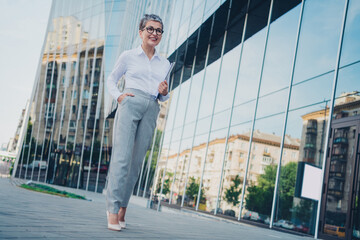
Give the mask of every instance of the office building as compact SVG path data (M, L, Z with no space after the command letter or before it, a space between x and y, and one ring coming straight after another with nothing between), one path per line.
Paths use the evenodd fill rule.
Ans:
M358 166L360 120L358 106L360 87L360 24L360 2L355 0L293 0L193 0L145 0L123 1L54 1L38 74L34 87L30 119L32 129L24 141L22 154L18 160L17 176L100 192L105 188L107 170L111 154L112 117L116 106L108 96L104 82L120 53L140 45L137 24L144 13L154 13L163 17L165 30L162 41L156 50L176 65L170 82L171 98L163 107L161 117L152 145L145 159L140 177L133 194L151 198L154 209L160 204L191 209L243 221L257 221L270 227L295 231L327 239L360 239L360 226ZM307 195L297 193L306 169L313 169L323 190ZM45 172L21 167L35 160L47 161L47 168ZM305 171L297 168L305 164Z

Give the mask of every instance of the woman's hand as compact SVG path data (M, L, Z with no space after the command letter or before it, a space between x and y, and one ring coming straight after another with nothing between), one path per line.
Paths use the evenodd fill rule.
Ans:
M128 96L134 97L135 95L131 93L125 93L121 95L120 95L117 100L118 103L120 104L125 97Z
M158 90L161 95L166 96L168 93L168 84L166 80L165 80L159 84Z

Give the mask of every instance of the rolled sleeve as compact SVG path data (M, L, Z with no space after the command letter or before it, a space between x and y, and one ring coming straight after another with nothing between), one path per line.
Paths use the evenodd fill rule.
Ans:
M168 100L170 96L169 93L168 94L164 96L160 94L159 95L159 101L162 102L167 101Z
M126 57L127 51L126 51L122 53L118 59L113 70L109 76L107 80L107 85L108 91L112 97L116 100L118 99L118 97L122 95L122 94L118 88L118 85L117 85L122 76L125 74L126 70L126 63L125 59Z

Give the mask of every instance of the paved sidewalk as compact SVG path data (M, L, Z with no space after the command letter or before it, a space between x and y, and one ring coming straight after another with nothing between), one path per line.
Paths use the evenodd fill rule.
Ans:
M127 212L127 219L128 228L118 232L107 230L105 211L105 199L103 195L85 191L66 188L67 191L83 195L92 201L79 200L60 197L27 190L16 186L20 183L17 179L13 181L8 178L0 178L0 239L118 239L238 239L300 239L304 240L312 238L298 236L235 222L230 222L215 218L210 218L166 208L161 212L145 208L146 200L141 198L132 197ZM58 186L53 187L60 189L66 189Z

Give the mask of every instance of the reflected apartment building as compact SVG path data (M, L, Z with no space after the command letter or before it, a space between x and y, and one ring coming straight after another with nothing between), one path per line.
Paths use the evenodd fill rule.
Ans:
M206 147L206 142L192 148L192 153L195 161L189 162L190 149L186 149L182 152L173 154L167 157L164 153L168 149L163 149L162 156L158 164L158 170L157 175L163 172L166 164L166 160L168 160L167 171L172 174L176 174L175 182L170 186L172 187L170 193L172 204L181 202L182 195L176 195L184 189L186 176L193 178L198 182L201 177L201 164L204 160ZM265 173L265 168L270 165L277 165L280 146L281 137L271 134L262 133L258 130L253 132L253 141L251 158L252 162L248 171L248 180L251 184L256 185L258 180L258 176ZM210 211L215 209L222 167L222 161L220 161L224 155L226 138L212 140L208 145L208 159L206 163L209 170L204 173L203 180L203 189L206 200L204 205L199 208L201 210ZM221 180L223 189L229 189L237 175L243 180L245 173L245 168L247 151L249 147L249 141L250 131L243 134L233 135L228 138L227 158L224 164L223 175ZM290 162L297 162L299 158L299 153L300 139L294 139L289 136L286 136L287 143L284 147L285 155L282 160L285 165ZM238 215L239 209L226 201L221 201L219 208L223 210L227 209L232 210ZM195 202L187 198L185 201L187 206L194 206ZM186 168L190 168L187 173Z
M271 228L283 229L326 239L360 239L359 180L359 142L360 54L359 1L353 0L320 1L316 0L199 0L195 1L185 0L122 0L62 1L54 0L32 95L29 113L25 116L28 126L24 133L21 155L17 159L14 173L16 177L94 191L101 193L106 187L106 177L111 156L112 142L112 120L117 105L107 94L105 82L118 56L125 50L139 46L137 25L143 13L155 13L163 18L165 30L158 52L176 64L169 84L172 97L163 105L151 147L146 156L134 194L148 198L151 207L160 210L162 205L193 210L250 223L255 222ZM300 183L298 166L305 163L320 169L323 188L316 198L299 197L295 192Z

